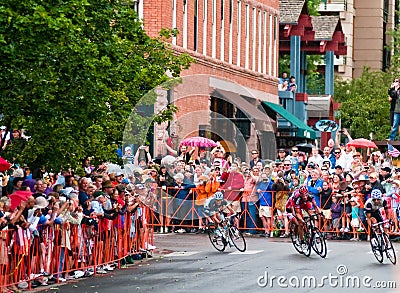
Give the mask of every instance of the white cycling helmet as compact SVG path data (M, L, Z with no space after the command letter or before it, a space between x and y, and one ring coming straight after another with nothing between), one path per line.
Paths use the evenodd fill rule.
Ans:
M214 198L218 200L222 200L224 197L223 193L219 191L218 191L214 194Z
M371 191L371 197L374 201L374 199L380 199L378 200L382 199L382 193L379 189L375 189Z

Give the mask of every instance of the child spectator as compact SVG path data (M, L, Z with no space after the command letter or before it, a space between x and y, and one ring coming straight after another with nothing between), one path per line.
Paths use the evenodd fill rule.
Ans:
M358 230L360 226L360 222L358 217L359 211L359 207L360 205L357 198L356 197L352 197L350 200L351 208L351 225L353 233L353 238L349 239L352 241L359 241L359 239Z
M334 232L333 239L337 239L339 237L340 219L343 212L343 209L341 204L340 201L336 195L333 195L332 198L332 202L330 207L332 220L332 228Z

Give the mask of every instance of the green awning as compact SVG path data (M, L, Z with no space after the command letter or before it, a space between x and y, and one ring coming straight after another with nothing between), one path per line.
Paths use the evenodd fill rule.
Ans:
M279 105L271 102L267 102L263 101L262 103L272 110L278 114L283 118L292 124L293 127L296 128L296 136L299 137L310 139L315 139L316 135L316 132L302 121L298 118Z

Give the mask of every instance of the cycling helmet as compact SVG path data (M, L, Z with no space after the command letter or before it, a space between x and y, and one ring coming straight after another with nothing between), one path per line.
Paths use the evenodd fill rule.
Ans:
M376 189L372 190L371 194L371 198L374 200L375 199L381 199L382 197L382 193L379 189Z
M306 195L308 194L308 190L306 186L304 185L302 185L298 190L300 195Z
M224 197L223 193L219 191L218 191L214 194L214 198L218 200L222 200Z

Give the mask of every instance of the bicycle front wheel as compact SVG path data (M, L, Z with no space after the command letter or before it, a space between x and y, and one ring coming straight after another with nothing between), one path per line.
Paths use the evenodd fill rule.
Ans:
M221 252L223 252L225 249L227 243L226 242L222 237L222 236L217 234L215 229L208 229L208 236L211 243L214 247L216 249Z
M323 258L325 258L327 254L327 245L325 239L320 231L317 228L314 230L312 242L312 247L315 252Z
M301 244L302 248L302 251L305 256L309 257L311 253L312 241L313 241L311 233L309 231L305 231L304 238L304 243Z
M231 241L238 251L243 252L246 250L246 241L243 235L240 230L236 227L235 226L231 226L230 228L229 226L229 236Z
M297 228L295 224L292 224L290 227L290 234L292 243L296 251L300 253L300 254L304 254L303 253L301 242L297 232L296 229Z
M396 256L394 248L392 243L388 235L386 233L382 235L384 243L385 243L385 249L387 258L395 265L397 260L396 261Z
M382 263L383 261L383 256L381 236L379 234L371 233L370 243L372 251L374 255L378 262Z

